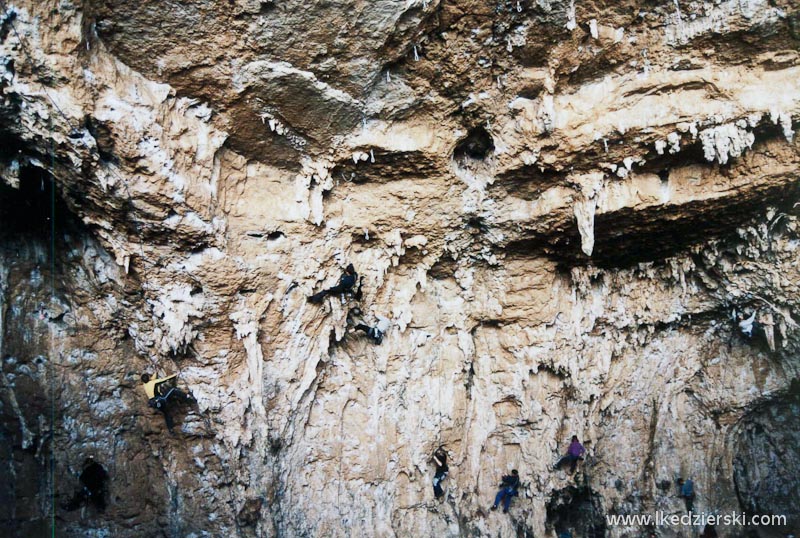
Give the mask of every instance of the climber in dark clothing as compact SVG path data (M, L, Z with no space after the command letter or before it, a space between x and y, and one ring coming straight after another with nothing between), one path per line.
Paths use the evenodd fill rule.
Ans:
M570 463L570 473L575 473L577 462L583 460L583 456L585 453L585 449L576 436L572 436L572 439L568 449L567 455L561 458L555 465L556 470L560 469L565 463Z
M684 500L686 509L688 513L692 513L694 510L694 500L695 496L693 480L690 478L683 482L679 482L680 488L680 495Z
M365 321L360 307L354 307L348 312L347 319L347 324L353 326L354 331L363 331L376 345L380 345L384 336L390 327L391 321L386 317L375 314L376 324L370 327Z
M176 400L185 403L195 403L196 401L192 396L188 395L174 386L169 386L166 382L178 377L174 374L163 378L151 379L150 374L144 373L141 377L148 400L148 405L160 411L164 416L168 430L173 433L174 422L169 411L172 402Z
M105 510L105 483L108 476L103 466L98 463L91 456L85 460L83 470L79 477L81 487L68 502L62 504L61 507L67 511L73 511L79 508L88 501L92 503L100 513Z
M510 475L503 476L500 486L500 489L497 494L493 505L492 505L491 510L496 510L499 504L503 501L503 513L507 513L509 509L510 503L513 497L518 495L518 490L520 486L520 481L518 472L515 468Z
M339 293L352 292L358 280L358 275L355 270L353 265L349 264L345 270L344 274L340 277L339 284L330 288L321 291L307 298L310 303L321 303L326 295ZM357 291L355 289L355 294L360 295L360 285Z
M444 496L444 491L441 485L441 483L447 475L449 470L447 463L447 453L441 448L434 453L433 458L436 465L436 469L433 481L433 488L436 499Z

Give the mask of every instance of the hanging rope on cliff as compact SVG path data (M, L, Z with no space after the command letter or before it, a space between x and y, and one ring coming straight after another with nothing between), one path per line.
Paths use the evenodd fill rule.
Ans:
M442 399L442 386L444 382L445 371L442 367L441 352L442 354L442 346L441 343L437 349L437 354L436 359L438 392L437 399L437 406L439 417L439 427L437 431L437 444L441 444L441 439L442 423L445 417L443 410Z
M242 538L242 530L238 515L236 508L236 500L233 492L234 482L232 473L229 465L223 457L218 454L215 449L213 450L219 461L222 469L224 473L227 484L229 484L228 490L229 496L229 500L232 512L232 516L237 533L237 537Z
M444 334L444 330L440 329L438 338L435 363L437 370L437 410L438 420L437 427L436 448L442 447L442 422L444 415L442 411L442 378L441 357L442 341ZM441 328L441 320L440 295L437 287L435 294L437 305L436 326Z
M18 31L14 21L17 15L16 11L11 11L4 0L0 0L0 6L3 10L4 22L8 22L11 26L12 30L21 46L22 51L31 67L32 73L37 77L36 82L40 84L46 97L61 116L67 124L71 126L70 120L52 97L44 84L39 77L39 66L34 61L21 35ZM70 130L70 136L74 132ZM52 128L50 133L52 136Z
M3 10L4 21L8 22L19 43L25 60L29 65L35 81L40 85L43 94L66 126L67 136L74 141L84 138L83 129L76 127L57 102L39 75L41 66L37 65L26 43L14 22L17 14L10 10L4 0L0 0L0 6ZM51 276L53 280L51 288L51 302L55 302L55 272L56 230L57 217L56 212L56 174L57 166L61 166L69 173L74 173L73 169L59 162L56 157L55 134L55 125L51 115L48 122L50 168L53 179L50 192L51 200ZM138 239L141 262L142 301L148 304L145 285L150 279L144 247L144 239L143 230L133 218L135 233ZM58 362L61 354L51 350L49 363L51 371L50 377L51 407L51 428L55 430L55 403L56 385L54 372L62 366ZM123 206L127 214L132 212L135 208L129 184L109 163L105 170L115 181L124 188L125 201ZM55 455L52 453L50 465L50 480L52 489L51 494L55 496ZM88 409L89 424L93 432L98 430L90 403ZM146 358L155 372L158 368L160 362L150 354L145 354ZM84 375L82 380L84 385L85 394L89 394L91 389L88 378ZM38 134L26 126L26 128L34 137ZM177 361L172 361L176 364L179 374L181 370ZM126 262L125 267L127 273L129 266Z
M66 125L69 139L83 139L82 129L75 126L56 101L39 75L40 66L36 64L27 44L18 30L15 22L16 12L9 9L5 0L0 0L0 6L3 11L4 21L8 22L19 43L24 56L37 82L40 86L44 95L63 120ZM141 260L142 282L142 298L147 305L147 301L144 284L150 280L147 265L147 259L144 248L144 236L141 228L134 219L134 231L138 239ZM126 211L131 212L135 207L128 182L119 175L109 163L105 170L125 189L126 204ZM54 179L57 161L55 157L54 132L52 117L49 122L51 168ZM157 368L159 364L155 357L148 354L147 359L153 368ZM53 181L52 189L53 205L53 216L55 212L55 181ZM152 153L144 156L146 158L160 150L156 148ZM180 373L180 366L174 361L177 367ZM30 134L37 135L32 130ZM55 217L50 218L53 223ZM129 266L126 264L126 272Z
M54 357L58 355L52 350L53 334L53 325L48 323L50 331L50 361L48 359L50 383L50 427L51 455L49 464L51 485L51 521L52 529L55 530L55 497L56 493L55 472L55 433L56 429L55 414L55 400L56 394ZM55 278L55 253L56 249L55 236L55 224L56 220L55 207L55 187L54 182L51 186L51 224L50 228L51 238L50 258L51 264L51 299L51 307L55 302L56 293ZM50 151L51 167L55 164L55 150L53 138L53 132L52 117L49 121L50 137Z
M68 137L74 139L83 138L82 129L73 125L73 123L58 104L39 75L40 66L36 64L25 41L19 32L14 21L16 17L16 12L9 9L5 0L0 0L0 5L4 13L4 20L8 22L21 47L23 54L29 65L36 81L40 86L44 95L64 121L68 129ZM109 165L106 171L124 186L126 193L128 207L134 207L128 183ZM141 229L135 225L135 230L138 238L142 260L142 270L145 281L149 279L146 266L146 259L143 247L144 241ZM53 137L54 132L51 118L50 125L51 155L51 166L54 171L56 161L54 156ZM144 156L148 157L160 151L155 149L151 154Z

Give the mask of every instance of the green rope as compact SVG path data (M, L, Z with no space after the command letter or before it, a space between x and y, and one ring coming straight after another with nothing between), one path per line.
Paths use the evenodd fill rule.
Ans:
M56 440L55 403L56 396L55 385L55 368L54 361L56 356L53 341L53 325L50 323L50 360L48 361L50 381L51 410L50 423L51 434L50 439L51 444L50 459L51 505L51 525L52 537L55 538L56 523L55 518L56 514L55 505L56 490L55 475L55 446ZM51 197L51 224L50 228L51 236L50 256L51 264L51 308L55 303L56 292L55 288L56 252L56 220L55 187L55 176L50 183ZM54 170L55 162L55 145L53 135L52 117L49 122L50 134L50 154L51 170Z

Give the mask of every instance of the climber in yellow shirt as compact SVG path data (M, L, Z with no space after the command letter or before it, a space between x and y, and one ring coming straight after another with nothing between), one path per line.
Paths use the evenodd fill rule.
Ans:
M163 378L151 378L150 374L144 373L146 374L142 374L141 379L144 384L143 387L147 395L148 399L152 399L156 397L156 386L164 382L168 381L177 377L177 373Z
M195 403L196 401L192 396L187 394L180 390L171 383L167 383L177 377L177 373L163 378L151 378L150 374L144 372L141 376L143 388L148 398L148 405L162 412L164 416L168 430L173 434L173 428L174 422L169 412L170 402L177 400L184 403Z

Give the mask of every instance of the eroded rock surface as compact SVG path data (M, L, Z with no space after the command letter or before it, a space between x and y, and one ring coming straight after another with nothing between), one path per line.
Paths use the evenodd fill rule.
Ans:
M212 2L20 1L5 4L0 26L0 298L2 525L18 535L107 536L553 536L571 528L575 536L639 537L650 529L606 526L605 515L685 511L675 480L693 477L699 511L785 514L789 525L770 529L719 527L721 536L785 536L799 529L798 368L800 300L798 194L800 95L800 9L790 0L592 2L583 0L318 2L233 0ZM393 322L379 347L346 326L351 300L335 296L316 306L305 297L334 283L348 261L365 277L361 306L368 320L384 315ZM146 403L138 377L141 372L178 373L199 404L179 417L176 437ZM80 463L92 453L111 474L106 512L51 512L76 486ZM508 516L489 511L500 475L519 468L524 485ZM591 456L575 477L551 469L573 433L584 440ZM443 445L451 456L444 501L433 499L431 453ZM738 318L755 313L758 326L749 338L738 329ZM658 536L689 536L701 529L659 527Z

